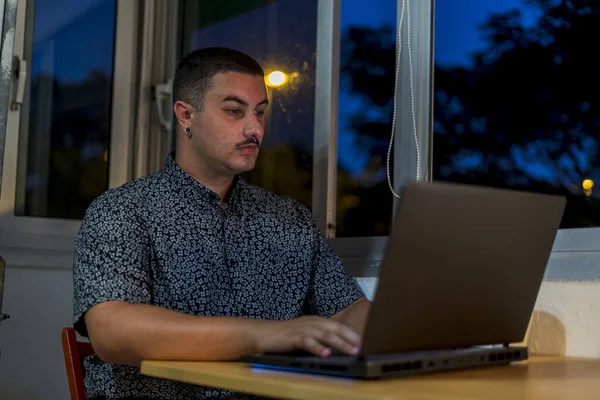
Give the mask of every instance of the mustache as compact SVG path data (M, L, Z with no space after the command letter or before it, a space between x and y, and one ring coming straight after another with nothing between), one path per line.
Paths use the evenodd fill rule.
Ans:
M237 143L237 147L243 147L249 145L255 145L258 147L260 147L260 142L258 138L254 136L253 136L238 144Z

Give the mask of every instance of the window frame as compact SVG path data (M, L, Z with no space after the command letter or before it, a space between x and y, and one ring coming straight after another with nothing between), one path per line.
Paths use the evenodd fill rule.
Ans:
M341 0L319 0L317 14L317 30L315 84L315 117L313 149L313 169L312 212L313 218L326 238L331 238L335 237L337 170L338 101L339 92L340 48L340 24Z
M19 142L28 133L20 130L21 108L17 110L8 110L6 121L6 135L2 176L2 189L0 195L0 249L10 265L41 266L64 268L72 263L73 241L82 221L56 218L16 216L15 209L19 155ZM141 7L139 2L124 0L117 0L112 98L119 101L113 101L111 108L111 126L109 156L109 173L108 188L115 188L131 179L134 122L136 98L137 60L133 57L138 45L138 20ZM27 0L18 0L14 40L14 56L24 59L25 35L27 28ZM11 95L12 97L14 79L11 79Z
M164 165L166 154L174 147L173 124L173 111L171 105L166 106L163 96L171 97L172 87L172 81L177 63L177 48L172 44L177 43L179 10L179 0L172 0L168 2L157 0L144 0L143 27L138 44L140 61L138 87L138 103L136 113L136 123L134 139L133 158L134 169L132 178L136 179L159 170Z

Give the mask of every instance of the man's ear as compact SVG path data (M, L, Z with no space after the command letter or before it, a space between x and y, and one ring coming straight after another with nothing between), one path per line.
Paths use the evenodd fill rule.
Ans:
M192 119L192 115L194 111L194 107L187 103L182 101L178 101L174 103L173 109L179 125L184 129L190 126Z

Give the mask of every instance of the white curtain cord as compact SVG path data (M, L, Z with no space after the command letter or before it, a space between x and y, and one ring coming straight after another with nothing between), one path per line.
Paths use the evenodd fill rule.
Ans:
M405 11L407 15L407 43L409 62L409 79L412 120L413 134L417 156L416 181L420 179L420 152L417 131L414 95L413 72L411 37L411 23L410 0L402 0L400 18L398 26L397 55L395 70L395 81L393 103L393 110L391 134L387 157L386 168L388 184L393 195L400 198L400 195L394 190L391 179L390 166L390 161L392 152L394 136L395 132L397 108L397 93L402 47L402 30Z

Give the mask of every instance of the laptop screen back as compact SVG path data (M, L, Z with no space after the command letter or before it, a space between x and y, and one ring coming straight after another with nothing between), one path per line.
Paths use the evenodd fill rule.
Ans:
M407 184L403 191L381 269L377 290L364 334L362 354L367 355L518 342L523 340L539 290L565 205L564 197L445 183L415 183Z

